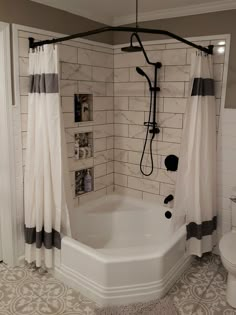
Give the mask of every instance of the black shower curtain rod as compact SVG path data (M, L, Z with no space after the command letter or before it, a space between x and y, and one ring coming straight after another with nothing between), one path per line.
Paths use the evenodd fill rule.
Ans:
M105 27L89 31L63 37L50 40L47 40L35 42L35 39L31 37L29 39L29 48L33 49L37 47L42 46L46 44L53 44L84 37L102 33L110 31L123 32L139 33L154 34L164 35L168 36L195 48L208 54L213 54L213 45L209 45L208 47L204 47L199 45L197 45L173 33L163 30L152 29L136 27L125 27L117 26L119 27L113 26L108 26L106 27Z

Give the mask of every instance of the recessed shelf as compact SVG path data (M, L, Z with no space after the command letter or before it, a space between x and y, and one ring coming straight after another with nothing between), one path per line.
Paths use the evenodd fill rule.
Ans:
M74 97L74 122L79 124L87 122L88 124L89 122L92 123L93 121L93 95L91 94L87 94L81 93L79 94L75 94Z
M93 157L93 133L91 132L77 132L75 133L74 134L74 159L77 160L81 161L85 159L89 159L89 158Z
M84 169L75 171L75 197L79 197L80 196L88 193L93 191L94 184L93 181L94 176L93 175L93 168L88 168ZM86 176L88 169L91 176L91 190L89 191L86 190L85 176Z

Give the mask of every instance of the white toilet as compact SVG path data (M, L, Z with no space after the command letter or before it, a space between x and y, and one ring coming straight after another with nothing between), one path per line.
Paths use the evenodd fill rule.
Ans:
M232 202L232 231L224 235L221 239L219 244L219 248L222 262L224 266L228 272L227 288L226 297L227 297L227 301L232 307L236 308L236 197L232 197L234 198L231 198Z

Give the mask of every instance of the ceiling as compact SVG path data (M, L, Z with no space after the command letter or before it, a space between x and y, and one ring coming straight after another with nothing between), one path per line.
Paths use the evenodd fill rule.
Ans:
M131 23L135 21L135 0L30 0L32 1L47 5L85 17L109 25L121 25ZM236 9L236 0L139 0L139 20L143 21L174 17L220 11L232 9Z

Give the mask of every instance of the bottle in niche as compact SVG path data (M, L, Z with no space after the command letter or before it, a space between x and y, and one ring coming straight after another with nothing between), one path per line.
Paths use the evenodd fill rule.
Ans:
M82 100L81 104L82 102L81 107L81 121L89 121L89 105L87 101L87 97L85 96L83 96L81 102Z
M81 115L82 117L81 109L82 111L81 107L81 103L80 100L79 95L75 94L74 97L74 121L76 122L80 122L82 118Z
M74 158L78 160L79 160L79 140L76 140L74 146Z
M92 178L90 174L90 170L88 169L87 168L87 172L84 178L84 191L87 192L91 192L92 190Z

